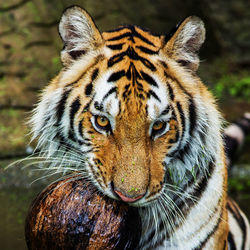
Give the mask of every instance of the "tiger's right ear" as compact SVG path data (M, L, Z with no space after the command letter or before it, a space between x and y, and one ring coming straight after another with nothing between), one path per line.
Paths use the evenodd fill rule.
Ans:
M199 64L199 59L198 54L199 50L205 39L205 30L203 21L199 18L195 16L191 16L186 18L182 23L178 25L174 33L170 34L170 38L166 37L168 39L164 45L163 50L166 55L176 61L180 64L193 71L197 71Z
M59 26L59 32L62 39L64 43L64 48L61 52L61 59L64 66L68 65L88 51L97 49L103 42L101 34L90 16L86 11L76 5L65 10L60 21Z

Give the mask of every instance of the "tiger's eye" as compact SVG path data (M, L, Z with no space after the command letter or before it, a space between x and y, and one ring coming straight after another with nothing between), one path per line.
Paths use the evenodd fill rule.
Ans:
M153 126L153 130L158 131L156 130L161 130L163 128L164 124L164 122L158 121L156 122L155 122Z
M107 127L109 125L109 121L106 117L102 116L98 116L96 120L97 124L101 127Z

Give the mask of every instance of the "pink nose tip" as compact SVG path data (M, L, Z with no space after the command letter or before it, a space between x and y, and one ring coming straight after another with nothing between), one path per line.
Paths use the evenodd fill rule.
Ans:
M117 195L125 202L131 203L129 202L135 202L135 201L140 199L145 195L140 195L134 198L126 197L128 196L123 195L120 191L114 190Z

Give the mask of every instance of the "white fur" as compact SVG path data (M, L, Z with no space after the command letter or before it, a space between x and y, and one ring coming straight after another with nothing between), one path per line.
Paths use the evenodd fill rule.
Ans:
M149 87L156 93L161 102L157 101L154 97L150 97L147 102L148 107L148 111L149 119L153 121L160 117L159 116L160 113L164 111L164 109L168 106L169 102L169 99L167 93L165 84L162 83L159 78L155 75L151 74L150 76L153 78L158 85L158 87L152 86ZM157 106L157 110L156 108Z
M68 51L89 49L89 48L92 44L94 40L94 37L92 25L83 13L79 9L75 8L73 9L68 9L64 14L61 19L59 26L59 31L61 35L63 40L68 43L69 43L69 47L67 49Z
M242 230L239 226L236 220L229 210L228 215L228 220L230 232L232 233L234 240L234 241L236 244L236 249L238 250L242 249L241 246L243 238L243 234ZM245 248L242 250L249 250L250 248L250 234L249 236L250 229L248 221L245 215L240 211L239 211L243 219L246 226L246 231Z
M174 43L174 52L176 60L178 61L182 60L190 63L189 67L193 70L197 70L199 63L199 58L197 52L204 41L205 39L205 30L203 22L198 18L196 17L190 17L188 22L183 26L179 34L178 34Z
M91 51L87 52L84 56L78 59L77 61L73 62L73 64L62 73L61 76L59 84L60 86L64 86L72 83L79 79L80 77L93 62L93 58L97 56L100 52L96 50L97 51Z
M96 102L101 103L104 97L115 85L111 82L107 81L110 76L113 73L110 71L108 71L99 78L95 83L94 90L96 94L95 93L94 99L90 108L91 112L100 115L105 115L109 120L113 129L115 129L115 118L116 116L119 112L119 102L118 98L115 97L115 92L108 96L105 100L103 104L103 111L96 110L94 107L94 103Z

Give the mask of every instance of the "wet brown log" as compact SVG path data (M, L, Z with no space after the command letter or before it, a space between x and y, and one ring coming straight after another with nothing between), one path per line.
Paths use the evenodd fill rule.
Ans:
M52 250L57 249L66 250L75 249L135 249L139 241L141 229L141 223L138 211L136 208L131 207L124 203L113 200L106 197L101 194L91 185L85 183L81 180L68 179L52 184L39 194L32 204L26 220L25 231L26 242L29 249L44 250L48 249Z

